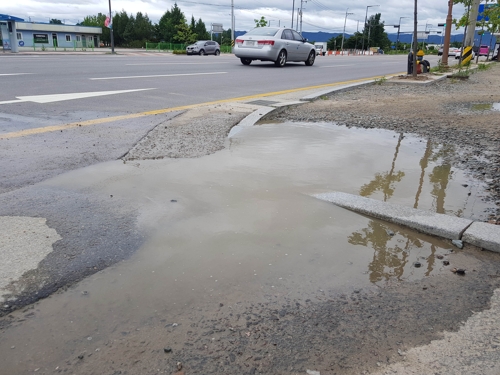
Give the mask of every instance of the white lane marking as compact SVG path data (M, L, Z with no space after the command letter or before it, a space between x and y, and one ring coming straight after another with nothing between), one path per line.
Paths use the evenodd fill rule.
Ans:
M144 63L130 64L126 64L126 66L134 66L153 65L211 65L218 64L216 65L223 64L229 64L229 62L224 62L204 63L186 63L179 62L175 63Z
M352 66L352 64L347 64L345 65L339 65L323 66L319 66L319 68L333 68L337 67Z
M105 80L126 79L147 78L168 77L174 77L189 76L208 75L225 74L228 72L210 72L208 73L198 73L176 74L157 75L139 76L133 76L113 77L91 78L88 79L92 80Z
M4 101L0 103L1 104L8 104L26 102L33 102L42 104L47 103L69 100L79 99L102 96L134 92L149 90L153 90L155 88L149 88L147 89L140 89L126 90L112 91L90 92L79 93L59 94L44 95L34 96L23 96L15 97L19 100Z
M33 73L1 73L0 76L9 76L24 75L35 74Z

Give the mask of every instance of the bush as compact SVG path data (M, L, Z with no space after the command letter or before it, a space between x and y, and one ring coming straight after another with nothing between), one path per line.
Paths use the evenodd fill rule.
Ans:
M186 50L173 50L172 53L177 55L186 54Z

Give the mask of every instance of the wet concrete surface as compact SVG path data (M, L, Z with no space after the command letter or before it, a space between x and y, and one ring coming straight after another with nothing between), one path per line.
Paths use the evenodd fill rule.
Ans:
M36 186L2 195L1 215L40 216L64 238L56 244L50 262L55 276L78 279L85 275L95 275L58 294L2 318L1 362L9 375L37 370L41 373L66 372L86 374L139 373L173 373L180 360L189 373L209 374L232 373L302 374L310 367L328 373L350 374L398 359L398 349L426 343L438 337L441 330L454 330L475 310L485 309L498 280L497 255L482 252L470 246L461 252L445 241L359 215L311 198L310 194L336 190L453 215L482 219L491 203L480 200L484 186L448 164L447 155L455 149L382 130L349 129L332 124L285 123L260 125L243 130L228 141L227 149L196 159L113 161L66 173ZM464 278L450 272L451 267L467 268ZM122 259L128 259L100 273L94 272ZM75 258L66 259L73 249L80 249ZM55 274L69 268L69 275Z

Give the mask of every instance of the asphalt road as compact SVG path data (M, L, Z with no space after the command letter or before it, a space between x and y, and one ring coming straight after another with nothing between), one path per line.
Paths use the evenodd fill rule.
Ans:
M111 114L122 114L188 105L238 97L326 84L331 83L392 74L406 71L406 56L332 56L318 57L313 67L307 67L302 63L291 63L280 70L270 63L253 62L251 66L243 66L234 55L210 56L179 56L152 53L141 55L95 55L91 56L73 55L12 55L0 56L0 83L3 88L0 93L0 111L3 116L35 116L47 120L43 124L58 123L62 120L59 116L71 116L71 112L79 112L79 118L89 119ZM18 97L69 94L117 90L146 90L119 94L69 100L57 97L50 103L18 102ZM2 133L19 129L14 125L1 120L0 129Z

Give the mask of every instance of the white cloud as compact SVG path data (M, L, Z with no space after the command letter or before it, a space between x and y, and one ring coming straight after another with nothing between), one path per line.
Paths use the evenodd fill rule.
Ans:
M303 31L342 32L346 11L353 14L347 16L346 33L356 32L358 21L362 29L368 5L381 5L368 8L368 16L378 13L382 14L381 19L388 25L393 25L399 22L400 17L410 17L401 19L401 31L413 30L413 20L414 0L372 0L362 1L342 0L309 0L303 4ZM38 22L47 22L52 18L60 19L69 23L81 22L85 16L108 12L108 0L18 0L2 5L2 13ZM294 25L296 24L297 9L302 0L234 0L236 26L236 30L248 30L254 26L254 20L264 16L273 25L290 26L292 22L292 6L295 2ZM201 18L208 27L212 23L223 23L225 29L231 27L231 0L178 0L177 3L188 20L193 16L197 19ZM173 6L174 0L112 0L112 12L124 10L129 14L146 13L153 22L157 22L163 14ZM437 24L445 22L447 11L447 1L418 0L418 11L419 30L424 30L426 23L431 24L433 28L437 28ZM453 17L459 17L463 12L463 8L455 4ZM386 31L391 32L396 31L387 26Z

